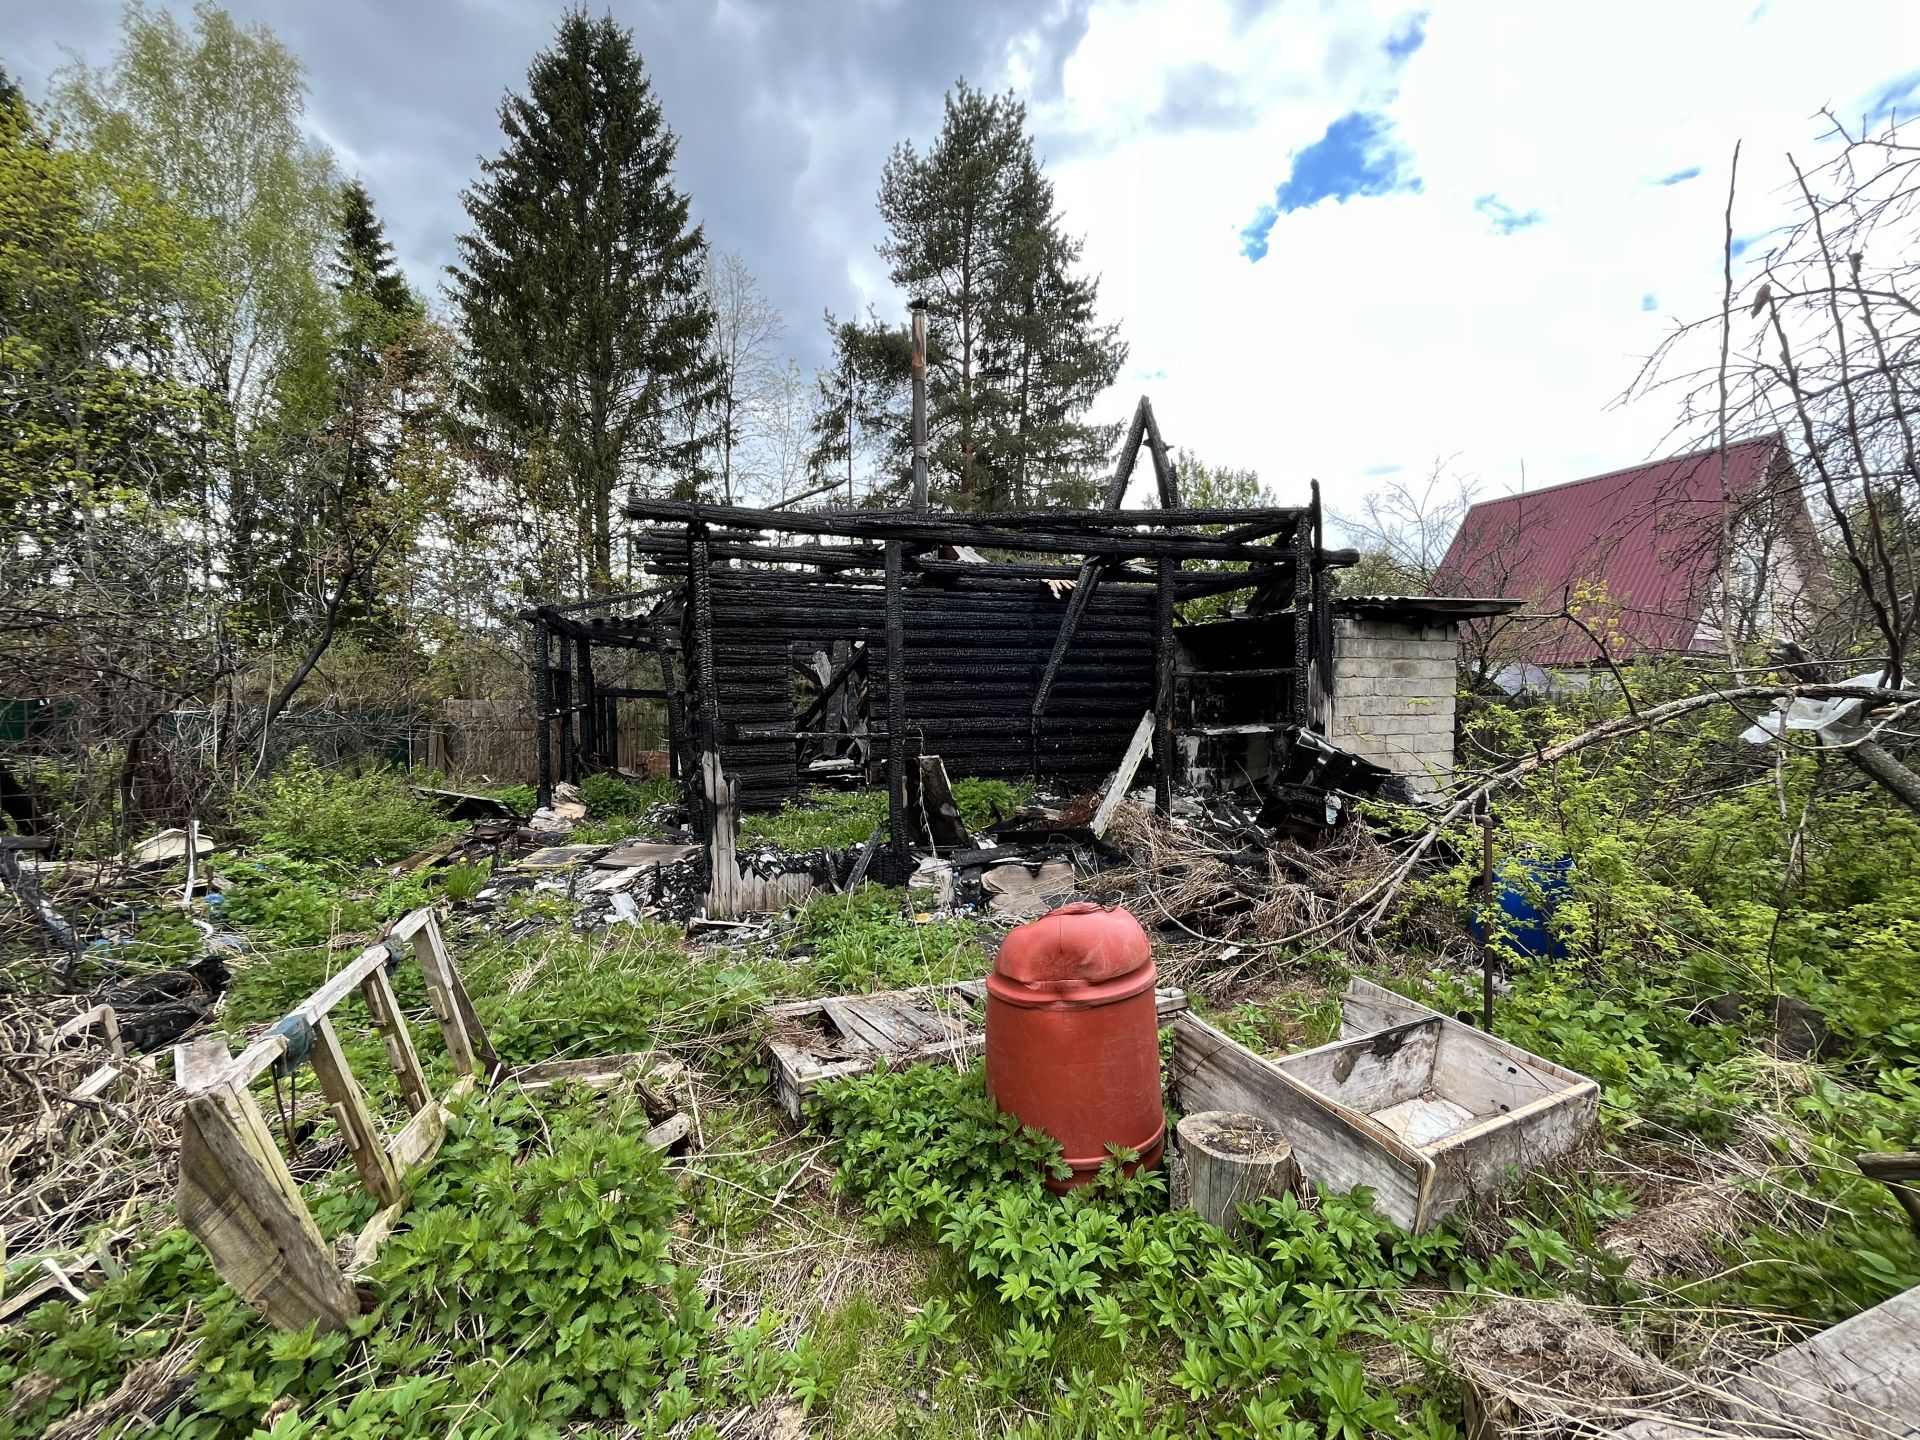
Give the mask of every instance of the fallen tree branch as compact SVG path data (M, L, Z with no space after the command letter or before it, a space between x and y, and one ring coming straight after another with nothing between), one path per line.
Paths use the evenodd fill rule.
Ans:
M1920 706L1920 691L1863 685L1830 683L1774 684L1729 687L1661 703L1605 722L1579 734L1541 748L1459 792L1445 810L1433 817L1394 863L1345 906L1331 916L1271 942L1240 942L1263 949L1287 948L1316 935L1344 932L1359 924L1371 928L1382 921L1402 886L1451 825L1475 811L1500 789L1597 744L1653 728L1718 705L1737 706L1746 701L1786 699L1859 699L1873 706L1894 705L1895 715ZM1894 718L1886 717L1869 735Z

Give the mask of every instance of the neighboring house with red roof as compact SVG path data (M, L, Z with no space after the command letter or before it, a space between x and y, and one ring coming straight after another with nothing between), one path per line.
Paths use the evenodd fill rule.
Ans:
M1472 505L1434 579L1435 594L1522 597L1530 603L1514 616L1485 622L1477 638L1488 643L1485 674L1509 691L1540 687L1549 671L1582 670L1605 664L1601 646L1616 663L1654 655L1721 652L1722 460L1718 447ZM1784 437L1774 434L1728 446L1725 459L1726 492L1733 499L1735 632L1761 635L1789 621L1821 570L1818 541Z

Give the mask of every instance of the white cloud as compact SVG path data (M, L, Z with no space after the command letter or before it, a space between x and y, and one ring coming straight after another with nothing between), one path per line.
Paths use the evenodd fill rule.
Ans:
M1753 0L1572 6L1463 3L1435 7L1421 48L1396 69L1382 47L1408 7L1283 5L1237 29L1229 6L1207 0L1100 5L1065 70L1062 99L1036 111L1042 134L1077 137L1051 167L1070 227L1084 235L1108 313L1122 317L1132 363L1102 410L1120 417L1140 390L1151 392L1166 435L1217 462L1252 465L1284 496L1318 476L1331 505L1353 507L1388 465L1416 470L1443 454L1499 490L1550 483L1638 461L1665 448L1676 409L1662 394L1610 410L1676 315L1695 317L1716 307L1728 155L1744 140L1737 234L1758 234L1781 216L1784 152L1817 153L1821 105L1857 113L1909 64L1916 25L1910 3L1774 3L1752 24ZM1262 263L1239 255L1239 232L1288 174L1288 155L1355 108L1383 112L1423 184L1419 192L1323 203L1279 217ZM1241 129L1154 130L1146 123L1163 101L1164 78L1204 60L1253 118ZM1502 234L1488 196L1513 215L1539 211L1540 221ZM1697 165L1699 177L1666 186L1657 181Z

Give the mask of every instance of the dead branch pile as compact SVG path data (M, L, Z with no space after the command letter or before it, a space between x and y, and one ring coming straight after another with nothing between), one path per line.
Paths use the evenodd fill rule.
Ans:
M1149 923L1170 923L1208 940L1272 942L1325 924L1342 910L1350 892L1368 886L1387 868L1389 856L1367 827L1355 823L1332 832L1325 843L1312 849L1250 829L1162 820L1145 807L1125 806L1116 813L1108 835L1129 857L1131 864L1108 874L1114 885L1142 897L1141 918Z
M8 1257L71 1255L97 1225L124 1223L152 1204L170 1199L174 1185L180 1100L174 1086L158 1077L149 1063L120 1056L97 1031L58 1041L54 1031L81 1002L50 1001L46 996L0 996L0 1234Z

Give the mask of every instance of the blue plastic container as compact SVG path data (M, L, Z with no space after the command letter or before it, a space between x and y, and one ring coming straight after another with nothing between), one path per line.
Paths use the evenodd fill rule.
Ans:
M1505 920L1494 928L1494 945L1511 955L1563 960L1570 954L1564 939L1552 932L1549 923L1559 907L1572 894L1572 857L1552 857L1536 852L1522 852L1502 858L1495 867L1494 900ZM1477 904L1469 911L1469 927L1477 942L1488 943L1488 929L1482 907Z

